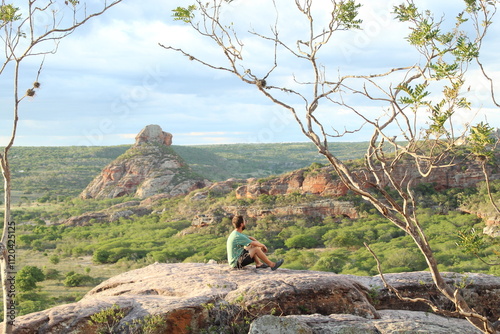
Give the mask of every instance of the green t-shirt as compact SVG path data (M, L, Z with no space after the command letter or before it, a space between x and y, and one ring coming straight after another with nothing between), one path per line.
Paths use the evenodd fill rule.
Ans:
M227 240L227 252L228 262L231 267L236 267L237 261L244 249L244 247L248 246L252 241L247 235L237 232L235 229L229 236Z

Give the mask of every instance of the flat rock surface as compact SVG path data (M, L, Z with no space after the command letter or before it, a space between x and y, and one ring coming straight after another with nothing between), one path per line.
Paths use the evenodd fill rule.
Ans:
M124 324L149 315L159 315L166 321L168 334L187 333L196 333L214 323L214 306L225 305L226 310L233 309L235 313L226 312L226 321L235 314L251 311L252 319L268 315L281 316L267 319L278 329L280 321L293 322L307 333L330 333L332 326L354 326L365 333L421 333L412 329L424 324L431 331L422 333L446 333L438 330L443 323L457 323L459 328L470 328L465 320L444 318L428 313L403 305L383 287L379 277L361 277L323 272L291 270L281 268L275 271L268 269L259 269L249 266L242 270L230 269L227 265L194 263L162 264L157 263L112 277L91 290L79 302L63 305L16 318L15 333L93 333L96 329L89 325L90 316L102 310L117 306L125 313L119 324ZM500 293L500 277L474 274L465 275L447 274L450 284L461 281L464 286L463 294L475 305L493 318L498 311L498 300ZM389 274L386 278L406 294L433 296L429 273L422 273ZM476 333L471 332L450 331L448 333ZM287 316L299 317L291 321ZM323 330L323 323L328 329Z
M475 328L465 320L459 319L451 319L424 312L412 311L401 311L388 310L384 311L380 311L381 319L368 319L353 315L347 314L334 314L327 316L317 314L311 315L294 315L283 317L279 317L267 315L259 318L254 321L250 328L249 334L344 334L348 333L357 334L399 334L403 333L408 334L481 334L482 332Z

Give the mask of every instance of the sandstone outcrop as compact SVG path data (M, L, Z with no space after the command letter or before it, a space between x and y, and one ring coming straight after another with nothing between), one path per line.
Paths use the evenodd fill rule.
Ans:
M171 146L172 142L172 134L163 131L160 126L156 125L148 125L142 130L140 132L135 138L135 144L136 146L144 144L155 143L162 144L166 146Z
M48 333L95 333L97 328L88 321L93 314L115 305L124 312L124 316L117 320L121 326L149 315L160 315L165 321L164 332L169 334L188 333L197 333L211 326L229 325L245 316L255 320L250 333L300 333L287 331L283 328L301 328L303 333L347 333L339 331L328 331L333 328L348 328L354 333L394 333L411 332L418 329L418 333L480 333L467 322L460 319L449 319L413 309L410 305L402 305L382 287L379 277L361 277L323 272L280 269L276 271L248 268L233 271L223 264L184 263L180 264L155 264L118 275L98 285L78 302L23 316L16 318L15 334ZM477 274L461 275L449 273L446 278L452 283L466 283L461 291L472 306L494 321L499 317L498 300L500 293L500 277ZM406 273L402 274L388 274L386 278L406 295L427 297L436 295L429 273ZM442 307L447 307L446 303L435 297L435 302ZM269 331L274 328L282 331Z
M296 192L304 194L312 194L324 196L343 196L347 194L348 190L335 173L331 166L312 169L302 169L273 178L263 180L249 179L247 183L241 186L235 191L238 198L248 198L255 199L264 194L271 195L283 195ZM444 169L435 169L426 179L419 176L415 170L406 168L403 164L397 166L393 171L391 175L397 180L413 177L407 173L413 172L417 182L423 182L431 184L438 190L453 188L461 188L473 186L480 182L484 181L484 176L480 167L471 163L464 163L464 165L457 165ZM500 174L490 170L490 180L500 179ZM358 173L360 182L366 182L367 178L363 179L365 175L360 167ZM381 173L379 177L383 186L390 181Z
M275 178L271 178L263 181L254 179L249 179L247 184L243 185L236 189L236 194L237 198L248 198L255 199L262 195L284 195L296 192L301 193L305 193L324 196L343 196L347 194L348 190L347 188L334 173L331 168L325 167L311 172L305 169L298 170Z
M352 219L358 218L359 216L355 206L351 202L335 200L330 198L320 198L318 200L294 205L282 206L274 206L271 208L252 207L228 206L223 207L224 210L232 215L242 215L253 218L260 218L268 215L285 216L303 216L314 217L341 216L348 217Z
M250 179L236 189L236 197L242 199L256 199L263 195L287 195L295 193L336 197L348 195L348 189L335 174L331 166L313 169L302 169L277 177L264 180ZM408 174L414 171L416 181L432 184L437 191L452 188L462 188L474 186L484 181L483 171L477 164L466 163L447 168L434 170L428 177L422 178L416 171L401 164L394 169L391 175L398 181L413 176ZM347 208L344 204L337 203L330 208L316 209L304 207L304 214L331 215L342 215L353 218L357 217L354 209ZM468 212L477 215L486 220L486 226L483 232L493 237L500 237L500 219L497 214L485 216L478 212ZM357 173L361 184L368 185L375 180L366 179L365 175L360 168ZM500 173L489 166L490 181L500 179ZM390 181L381 173L378 177L382 185ZM274 208L279 211L288 208ZM253 216L262 215L254 212ZM252 216L251 211L248 215Z
M171 197L174 196L185 195L194 190L206 187L210 182L194 174L191 170L175 152L170 146L172 142L172 135L162 131L158 125L148 125L137 135L135 145L107 166L103 170L81 193L80 197L84 199L94 198L101 199L125 196L131 196L142 199L159 194L167 194Z

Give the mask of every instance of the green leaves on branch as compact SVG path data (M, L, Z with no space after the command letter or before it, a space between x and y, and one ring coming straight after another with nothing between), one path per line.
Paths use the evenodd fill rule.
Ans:
M459 241L456 243L464 252L474 254L478 254L482 252L486 247L483 236L477 233L473 227L472 229L459 231L458 234Z
M396 16L396 18L402 22L406 22L415 20L418 16L419 14L416 6L412 3L408 4L402 4L393 8L395 12L393 12Z
M475 12L481 9L481 7L477 4L477 0L464 0L467 6L466 9L466 11L470 13Z
M433 22L429 22L429 20L425 19L419 23L417 27L413 29L407 39L412 45L419 46L425 46L430 42L437 39L439 35L440 31Z
M195 16L193 12L197 9L195 5L191 5L186 8L182 7L176 7L178 8L172 10L173 13L172 16L174 19L174 21L182 21L186 23L190 23Z
M417 112L417 109L421 106L429 106L431 102L424 100L430 93L430 92L426 90L428 86L428 83L417 84L413 89L408 83L404 83L400 85L399 84L398 89L406 93L409 96L400 97L399 102L403 104L412 105L413 112Z
M431 123L429 130L432 133L437 133L441 134L446 133L445 124L458 109L470 109L471 105L469 101L464 97L460 97L460 91L464 83L462 80L458 80L451 83L451 86L445 86L442 93L444 97L440 102L432 107L430 119Z
M456 58L457 60L462 61L470 62L471 61L479 56L479 50L478 46L474 43L468 41L464 36L461 36L457 39L456 46L452 51L452 53Z
M458 109L470 109L471 105L467 99L460 96L464 83L463 78L464 69L467 64L479 56L479 44L467 37L467 29L461 26L468 21L464 12L457 15L455 25L451 30L442 32L442 19L436 20L430 11L419 11L411 0L404 4L394 7L394 13L399 21L409 23L410 31L407 38L408 42L412 45L424 56L425 62L420 70L425 83L411 87L407 84L400 85L399 89L409 95L399 99L400 103L410 105L415 114L420 107L427 107L430 112L428 134L452 136L444 126ZM427 86L436 81L445 80L449 83L443 85L442 92L442 99L432 103L424 99L434 90ZM466 1L467 9L477 5L475 1Z
M1 5L0 8L0 21L2 25L7 23L16 21L20 19L22 14L18 14L19 10L19 8L15 7L11 4L7 4L5 5Z
M433 76L433 78L435 78L438 80L446 78L455 76L459 67L458 63L449 64L445 62L441 61L436 62L438 63L432 63L428 66L434 71Z
M449 108L444 108L446 104L446 100L442 100L441 102L434 106L433 106L430 118L431 122L428 133L441 134L446 133L445 126L446 121L448 121L453 114L453 110Z
M361 5L352 0L342 2L337 6L335 8L332 14L333 17L336 17L337 21L346 29L360 29L360 25L363 21L360 19L356 19L358 15L358 11Z
M495 139L494 134L495 131L489 124L481 122L475 126L471 127L470 133L469 140L471 152L479 158L484 160L488 160L494 157L494 150L497 139Z
M434 78L441 79L453 75L459 67L460 63L471 61L479 56L479 47L476 42L471 42L464 31L460 26L469 20L464 17L464 12L460 13L456 16L456 23L454 29L448 32L443 32L441 29L442 20L436 21L430 11L419 12L416 6L412 3L409 3L394 7L394 12L398 21L410 23L410 32L407 38L410 44L418 48L428 58L431 69L436 71ZM475 5L476 1L466 1L467 9ZM448 55L448 59L443 59Z
M413 112L417 113L419 108L424 107L429 108L431 113L430 118L430 124L428 132L436 134L442 134L446 133L445 124L452 116L457 109L470 109L471 103L465 98L460 96L460 90L463 85L463 81L461 79L451 83L451 86L445 86L442 93L444 97L441 101L433 105L430 101L426 99L430 94L428 87L429 86L428 82L417 84L413 87L406 83L404 83L398 86L399 90L408 94L399 98L399 103L411 106Z

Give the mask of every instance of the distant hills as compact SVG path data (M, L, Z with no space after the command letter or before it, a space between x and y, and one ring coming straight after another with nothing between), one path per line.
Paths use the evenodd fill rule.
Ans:
M57 147L14 147L10 152L10 163L13 179L14 201L23 198L35 199L44 196L54 198L60 196L77 196L105 166L129 149L132 145L121 145L119 146L105 146L87 147L79 146ZM232 178L244 179L253 177L260 178L284 173L308 166L315 162L320 163L327 163L324 157L319 154L312 143L267 143L265 144L230 144L186 146L176 145L171 146L185 161L194 171L212 181L220 181ZM362 157L367 146L366 141L357 143L333 143L332 151L341 159L356 159Z

